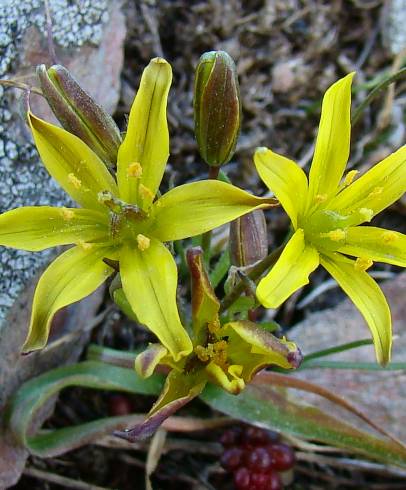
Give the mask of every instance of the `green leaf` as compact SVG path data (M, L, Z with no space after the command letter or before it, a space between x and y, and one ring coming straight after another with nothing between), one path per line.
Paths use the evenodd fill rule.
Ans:
M229 314L242 313L246 312L255 307L255 301L254 297L242 296L230 306L229 310Z
M99 362L87 361L52 370L23 384L13 397L8 408L6 418L9 428L18 442L29 450L31 454L43 457L52 457L81 446L116 430L140 423L145 419L144 415L134 415L106 418L70 427L35 433L33 434L30 428L37 412L50 398L64 388L71 386L78 386L96 389L120 391L139 394L156 395L162 390L162 377L155 376L145 380L136 375L134 370L114 366Z
M208 385L200 397L214 409L222 412L234 418L250 423L259 423L270 429L278 431L304 439L314 440L350 451L360 453L370 458L386 463L406 467L406 449L394 441L374 436L341 419L336 418L314 406L301 404L288 389L275 386L268 383L264 384L251 384L238 396L230 395L214 385Z
M229 251L227 250L223 252L210 275L210 281L214 290L218 286L225 276L230 266L230 260Z

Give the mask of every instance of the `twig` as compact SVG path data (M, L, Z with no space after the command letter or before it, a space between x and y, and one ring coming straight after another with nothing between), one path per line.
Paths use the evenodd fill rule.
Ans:
M252 269L247 275L253 282L260 277L265 271L275 263L281 254L284 248L285 244L282 244L264 259L256 264ZM245 290L246 286L244 282L240 281L224 298L221 305L220 312L227 310L240 296Z
M68 488L80 490L113 490L106 487L102 487L75 480L70 478L38 469L36 468L28 467L24 469L23 474L30 477L36 478L43 481L47 481L63 487Z

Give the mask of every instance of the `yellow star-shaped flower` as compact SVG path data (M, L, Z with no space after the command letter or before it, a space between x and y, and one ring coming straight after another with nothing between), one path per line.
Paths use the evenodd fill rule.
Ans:
M300 287L308 283L309 274L321 264L332 275L361 312L369 326L373 337L377 359L382 364L386 364L390 358L392 336L390 311L386 300L380 288L366 271L375 261L406 267L406 236L397 232L370 226L361 226L402 196L406 189L406 145L393 153L357 179L355 170L351 171L343 178L350 147L350 129L351 85L353 74L349 74L328 88L323 100L321 119L309 179L296 163L265 148L257 148L254 159L256 167L263 181L274 193L291 219L294 233L274 267L260 282L257 289L257 297L265 307L276 308ZM346 256L358 257L354 261Z
M164 60L156 57L145 70L131 110L127 132L118 152L116 176L112 174L96 154L78 137L29 113L28 119L38 151L47 170L82 208L25 207L12 210L0 215L0 245L32 251L36 251L59 245L76 244L51 263L39 280L34 297L30 327L23 351L39 349L46 345L52 319L57 310L89 295L113 273L113 269L104 262L105 258L118 261L124 293L139 321L150 329L167 348L173 358L178 360L192 351L192 343L180 321L176 303L177 269L174 259L163 242L182 239L203 233L255 209L269 206L273 200L257 198L229 184L217 181L200 181L176 187L161 197L156 198L169 154L169 138L166 114L167 98L172 78L171 66Z

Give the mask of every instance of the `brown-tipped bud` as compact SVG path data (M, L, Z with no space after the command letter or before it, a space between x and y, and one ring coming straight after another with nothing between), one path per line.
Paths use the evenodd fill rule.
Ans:
M205 162L212 166L219 166L229 161L234 153L239 133L241 118L241 108L238 81L235 64L231 57L225 51L211 51L202 55L195 73L194 100L194 111L195 133L200 153Z
M239 218L231 223L230 228L230 258L233 265L239 267L245 267L253 264L260 260L264 259L267 255L268 251L268 247L266 223L264 214L262 210L256 210Z
M121 143L120 131L112 118L103 108L96 103L88 93L84 91L66 68L60 65L55 65L47 69L45 65L38 65L37 72L43 94L55 115L64 129L79 137L84 142L110 167L116 165L118 149Z

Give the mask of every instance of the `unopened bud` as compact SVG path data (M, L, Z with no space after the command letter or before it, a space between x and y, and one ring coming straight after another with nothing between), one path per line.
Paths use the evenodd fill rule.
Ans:
M266 257L268 252L268 247L266 223L264 214L262 210L256 210L239 218L231 223L230 228L230 253L231 263L237 267L244 267L249 266Z
M205 162L212 166L219 166L229 161L234 153L239 133L241 118L241 108L238 81L235 64L231 57L225 51L211 51L202 55L196 70L194 92L194 111L195 133L200 153Z
M120 131L111 116L100 106L96 103L88 93L83 90L67 69L60 65L54 65L47 70L46 65L38 65L37 72L41 86L42 92L56 117L64 128L81 139L110 167L116 166L117 154L121 141Z

